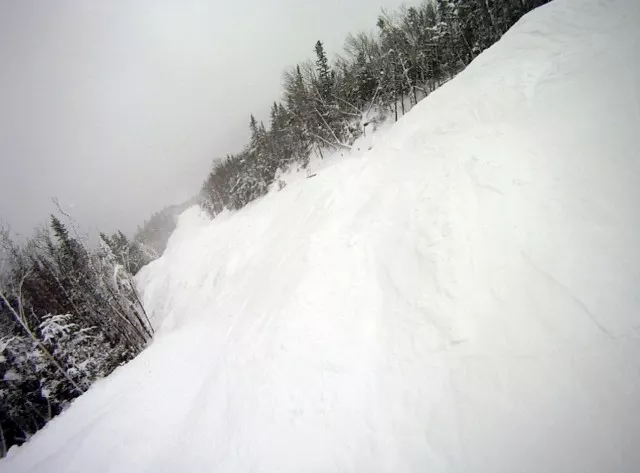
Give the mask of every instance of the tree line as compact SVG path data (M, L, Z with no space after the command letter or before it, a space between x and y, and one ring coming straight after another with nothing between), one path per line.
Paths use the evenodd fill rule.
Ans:
M15 243L5 229L0 236L0 454L4 454L11 445L22 443L68 405L75 398L87 390L92 383L133 358L144 348L153 335L153 329L140 300L132 276L153 257L138 241L128 239L121 231L109 236L101 233L98 246L89 250L81 236L74 234L60 218L52 215L49 226L39 230L34 237L21 244Z
M61 216L51 215L49 225L36 231L35 236L20 244L12 240L8 230L0 228L0 458L13 445L22 443L64 409L94 382L135 357L152 338L153 329L138 295L133 277L144 266L161 255L181 213L188 207L197 203L195 198L181 204L166 207L155 213L137 229L132 240L119 230L110 235L100 233L97 245L87 243L89 237L79 234L71 218L60 210Z
M217 160L200 190L201 204L213 217L224 209L238 209L267 192L279 172L294 163L306 168L311 152L320 155L328 149L349 149L354 140L374 126L381 116L391 116L396 120L420 100L461 71L480 53L494 43L524 14L550 0L427 0L418 6L400 9L392 13L383 12L378 18L375 35L360 33L348 36L343 53L330 64L322 42L315 43L315 57L284 72L282 100L272 103L268 128L251 114L249 122L250 140L242 151Z

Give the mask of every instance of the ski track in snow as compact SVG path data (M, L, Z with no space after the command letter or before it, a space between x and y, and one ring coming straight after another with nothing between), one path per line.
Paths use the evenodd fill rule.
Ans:
M313 179L291 179L285 190L273 192L236 213L226 213L209 222L196 208L185 211L164 255L137 276L146 304L159 329L155 341L136 359L97 384L32 439L0 463L1 472L423 472L640 471L640 418L636 414L640 390L640 246L639 74L640 3L630 0L558 0L527 15L498 43L477 58L467 70L428 97L377 139L373 150L323 162Z

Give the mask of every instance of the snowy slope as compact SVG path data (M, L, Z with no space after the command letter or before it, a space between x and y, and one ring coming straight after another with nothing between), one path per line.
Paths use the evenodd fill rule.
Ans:
M157 339L141 356L95 387L0 465L2 472L439 472L577 472L640 471L640 418L636 409L640 393L640 109L640 3L634 0L558 0L526 16L499 43L479 57L465 72L419 104L368 153L339 160L310 179L300 179L237 212L208 221L193 208L184 213L164 255L139 275L145 301L160 327Z

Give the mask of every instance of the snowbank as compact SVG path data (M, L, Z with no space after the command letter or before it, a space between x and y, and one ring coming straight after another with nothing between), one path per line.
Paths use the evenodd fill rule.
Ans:
M640 390L640 211L640 145L640 71L638 60L640 4L632 0L558 0L526 16L497 44L479 57L466 71L416 106L370 152L335 161L311 179L298 179L240 211L208 221L193 208L184 213L164 255L139 275L145 302L160 328L157 339L142 355L94 388L0 465L1 471L24 472L263 472L338 471L395 472L640 471L640 418L636 413Z

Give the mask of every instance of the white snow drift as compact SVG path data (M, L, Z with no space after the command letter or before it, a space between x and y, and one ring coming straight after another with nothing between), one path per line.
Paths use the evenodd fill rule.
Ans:
M420 103L367 153L338 160L311 179L298 180L239 211L208 221L194 208L185 212L164 256L145 269L139 278L145 301L160 327L156 341L135 360L100 383L0 465L6 472L450 472L571 472L640 471L640 416L637 411L640 387L640 3L633 0L558 0L526 16L496 45L478 57L464 73Z

